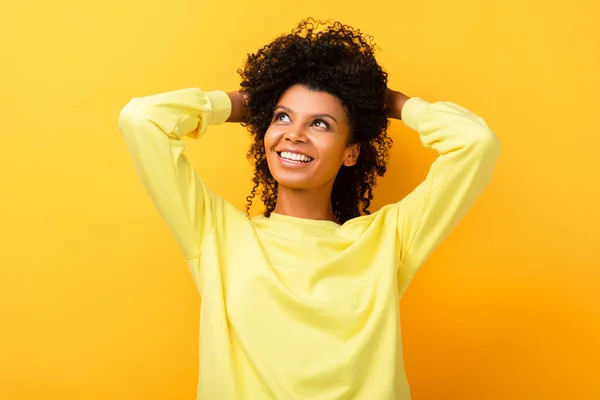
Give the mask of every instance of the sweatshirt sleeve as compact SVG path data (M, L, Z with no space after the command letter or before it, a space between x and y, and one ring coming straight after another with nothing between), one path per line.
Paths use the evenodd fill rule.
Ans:
M398 229L397 233L400 247L400 268L406 273L413 276L428 257L450 233L465 215L490 182L495 165L500 153L500 145L497 137L481 118L459 105L448 102L437 102L431 104L420 98L410 98L405 104L402 111L402 119L405 124L418 132L423 145L438 152L439 156L433 163L425 180L398 204Z
M207 188L204 183L190 165L184 153L184 137L199 138L205 133L208 126L225 122L231 111L231 103L227 94L221 91L205 92L198 88L188 88L133 99L121 109L119 120L119 129L125 141L137 173L144 187L177 241L184 255L188 260L199 256L205 238L213 227L215 219L215 197Z

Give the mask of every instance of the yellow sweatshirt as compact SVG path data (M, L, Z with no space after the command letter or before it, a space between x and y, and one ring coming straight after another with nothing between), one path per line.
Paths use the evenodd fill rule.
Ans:
M303 219L276 214L251 218L212 192L192 168L184 154L184 137L200 138L209 125L223 123L231 113L231 101L223 91L205 92L198 88L188 88L130 100L120 113L119 126L141 181L181 247L201 296L200 363L198 399L207 400L269 399L284 400L300 399L317 400L351 399L358 400L411 399L404 370L400 332L399 299L417 271L431 253L458 223L489 183L500 149L498 139L482 119L460 106L447 102L429 103L420 98L412 98L405 103L402 113L403 123L420 133L422 144L439 152L424 182L400 202L388 205L373 214L352 219L340 226L334 222Z

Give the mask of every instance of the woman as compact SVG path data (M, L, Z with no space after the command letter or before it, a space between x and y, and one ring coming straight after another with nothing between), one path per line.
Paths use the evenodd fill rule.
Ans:
M410 399L410 392L404 372L400 334L399 300L421 265L464 215L489 182L500 150L497 138L480 117L449 101L431 103L387 89L387 75L375 61L372 44L358 31L339 23L321 29L304 20L291 34L280 37L248 58L241 72L241 91L227 93L190 88L133 99L121 111L119 125L143 184L180 245L202 297L200 371L198 399ZM266 209L263 215L250 218L210 191L190 166L184 154L184 137L200 138L209 126L226 122L245 123L253 137L249 155L255 166L254 185L248 207L259 189ZM368 210L376 177L384 174L391 140L387 135L388 118L400 119L419 133L423 144L439 153L425 181L405 198L372 214Z

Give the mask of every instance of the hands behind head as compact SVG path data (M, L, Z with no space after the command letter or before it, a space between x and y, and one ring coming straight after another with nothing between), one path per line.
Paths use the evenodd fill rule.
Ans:
M402 114L402 110L406 101L411 98L402 93L388 88L386 92L386 109L388 118L397 119L401 119Z

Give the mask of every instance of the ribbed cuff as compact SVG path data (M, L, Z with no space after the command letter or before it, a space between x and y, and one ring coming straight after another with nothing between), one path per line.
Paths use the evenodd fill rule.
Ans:
M231 113L231 107L232 109L231 101L227 93L223 91L218 90L216 91L205 92L207 96L210 100L213 113L212 118L209 122L209 125L216 125L224 123L229 117Z
M402 120L406 126L414 130L418 131L420 121L422 116L427 109L430 105L432 104L418 97L412 97L404 103L401 114Z

